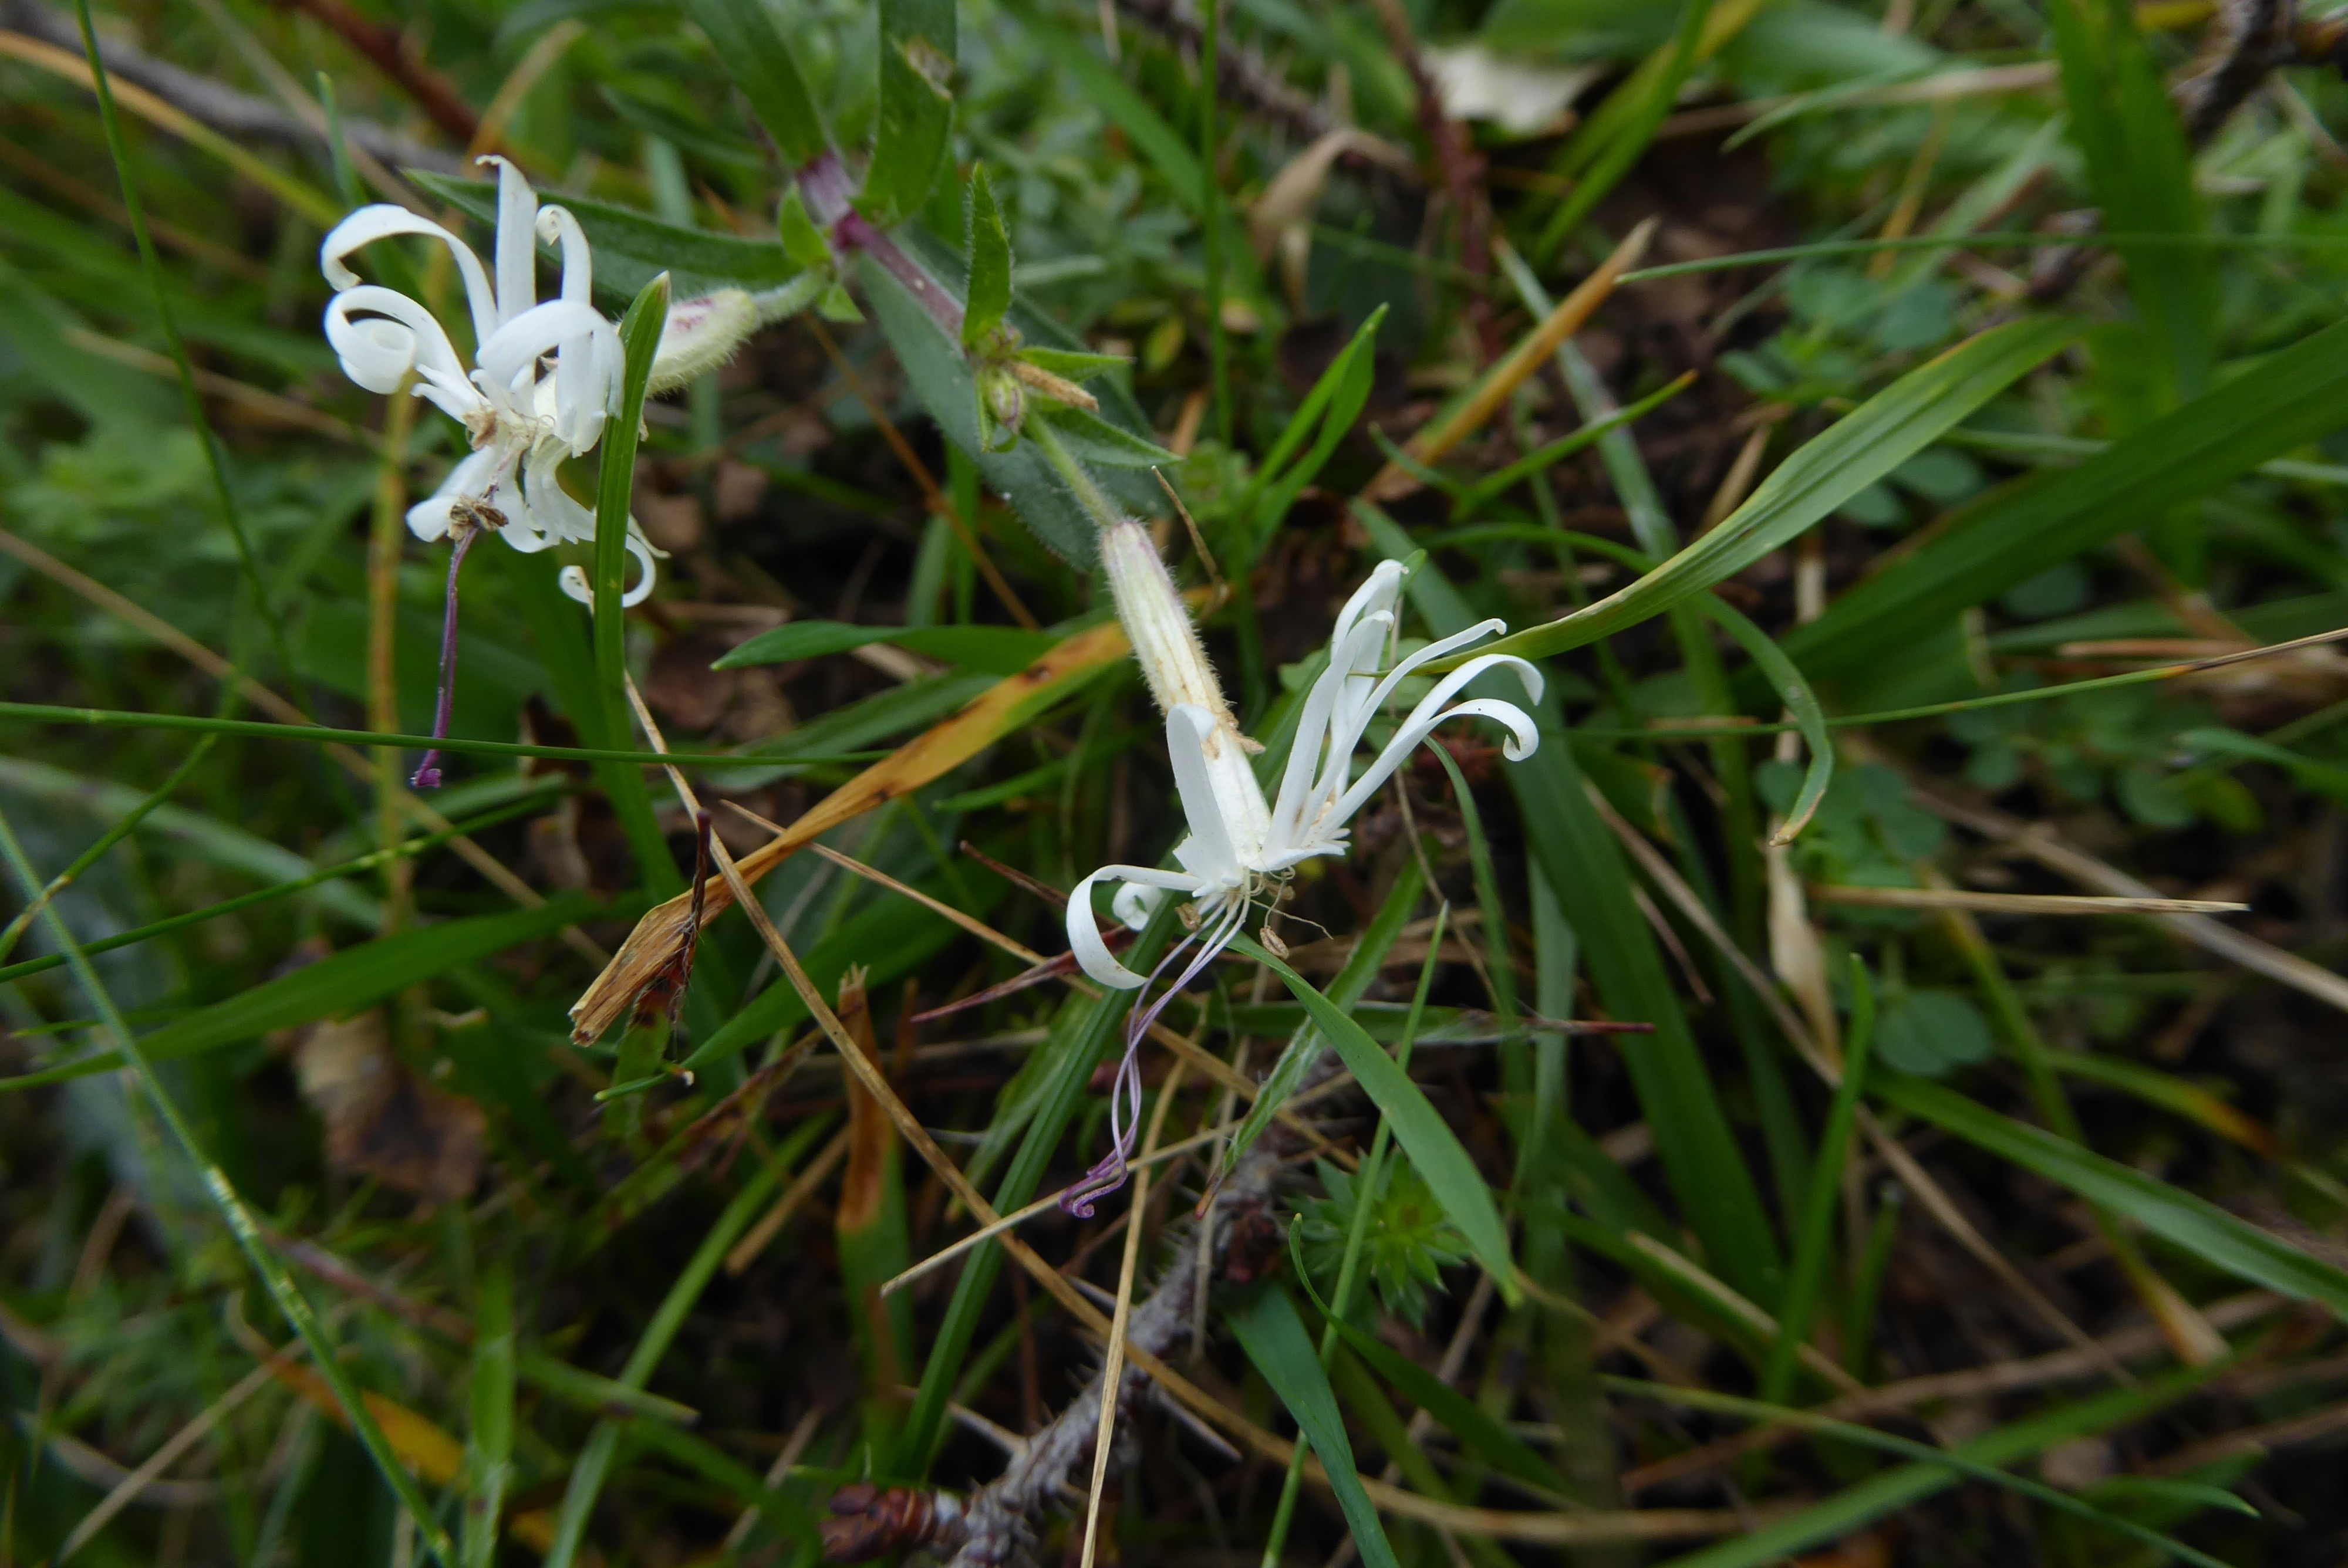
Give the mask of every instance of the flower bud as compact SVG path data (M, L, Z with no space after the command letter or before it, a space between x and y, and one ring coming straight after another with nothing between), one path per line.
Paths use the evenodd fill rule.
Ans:
M1154 699L1163 712L1186 704L1202 708L1225 726L1233 723L1218 679L1206 655L1189 610L1147 530L1137 519L1123 518L1102 530L1098 546L1117 611Z
M670 308L650 375L647 390L655 394L678 387L726 363L760 323L760 312L749 293L730 288L675 303Z
M1020 430L1024 417L1025 395L1020 383L999 370L988 370L981 375L990 417L1006 431L1015 434Z

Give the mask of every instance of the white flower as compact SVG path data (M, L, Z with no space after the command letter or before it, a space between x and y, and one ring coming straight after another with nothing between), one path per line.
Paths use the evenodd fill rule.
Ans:
M1538 728L1524 709L1498 699L1453 700L1481 674L1504 667L1515 672L1534 702L1543 690L1540 673L1525 660L1499 653L1470 658L1436 681L1359 777L1353 776L1353 760L1375 714L1415 671L1507 628L1495 619L1419 649L1380 675L1379 666L1395 629L1403 570L1395 562L1382 562L1340 611L1331 639L1328 665L1308 692L1277 796L1268 804L1248 756L1262 748L1241 736L1185 608L1145 530L1128 518L1104 528L1100 548L1117 607L1153 694L1166 712L1169 760L1189 833L1172 851L1179 870L1110 864L1084 877L1071 895L1066 917L1070 946L1083 971L1101 984L1129 990L1149 983L1113 958L1097 926L1091 893L1102 881L1119 884L1111 909L1125 925L1138 931L1167 893L1189 896L1191 930L1158 967L1161 974L1196 943L1187 965L1151 1005L1136 1008L1128 1024L1126 1055L1112 1083L1110 1153L1060 1200L1068 1213L1088 1218L1094 1202L1122 1182L1139 1111L1138 1045L1161 1009L1241 931L1253 904L1276 898L1278 886L1306 858L1345 852L1350 819L1422 741L1452 717L1478 716L1498 720L1510 732L1502 751L1511 762L1529 757L1539 744Z
M1111 864L1086 876L1071 896L1066 920L1071 946L1084 972L1104 984L1131 989L1146 982L1111 956L1094 921L1090 894L1101 881L1121 884L1111 907L1122 922L1138 930L1167 891L1189 896L1212 949L1239 931L1248 908L1307 858L1344 853L1350 820L1416 746L1447 720L1471 715L1495 719L1509 730L1503 753L1513 762L1532 754L1540 738L1530 715L1512 702L1491 698L1452 699L1487 671L1509 667L1536 702L1543 686L1539 671L1523 660L1501 653L1472 658L1438 678L1359 777L1353 776L1353 759L1376 712L1414 671L1507 628L1497 619L1422 647L1381 675L1378 666L1395 626L1403 569L1393 561L1380 564L1341 611L1332 635L1328 665L1309 692L1276 798L1268 804L1235 726L1146 533L1122 525L1103 537L1113 585L1122 577L1144 578L1117 599L1155 692L1206 688L1212 703L1184 697L1168 703L1168 750L1189 834L1174 850L1178 871ZM1169 605L1179 618L1187 650L1153 632ZM1137 538L1164 589L1162 597L1134 567ZM1128 599L1150 604L1138 616L1126 613Z
M338 224L321 244L321 269L337 292L325 313L324 330L349 378L370 392L393 394L412 371L416 392L463 424L472 448L435 493L407 513L411 532L429 541L475 525L490 527L515 548L534 553L560 541L592 542L594 515L561 487L559 466L592 449L619 403L623 356L616 328L592 303L592 263L586 237L573 215L560 206L541 207L529 181L506 159L489 159L499 169L493 276L470 248L442 226L391 204L363 207ZM463 281L477 345L475 368L467 370L441 325L420 302L382 285L362 283L344 259L375 240L415 233L446 242ZM653 589L656 551L631 518L626 545L641 569L623 603L640 603ZM537 297L536 246L541 239L559 246L561 262L558 297L541 302ZM570 568L562 584L574 599L589 599L583 575Z

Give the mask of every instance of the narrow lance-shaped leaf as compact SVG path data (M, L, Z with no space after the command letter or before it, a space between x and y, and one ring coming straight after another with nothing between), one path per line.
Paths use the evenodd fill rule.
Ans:
M985 169L981 166L973 169L970 189L968 218L969 282L962 334L965 349L981 349L1003 321L1010 304L1012 258L1007 233Z
M705 231L666 221L646 213L589 197L548 191L546 200L561 205L577 219L592 247L598 292L617 298L630 298L658 272L669 272L675 292L688 297L729 285L757 292L788 283L805 270L829 259L820 248L811 260L793 254L787 229L783 242ZM497 187L493 181L465 179L424 169L407 171L415 183L482 224L496 223ZM558 254L550 242L540 247L550 259Z
M1562 652L1635 625L1691 598L1789 543L1861 489L1884 477L2074 339L2077 323L2058 318L2024 320L1982 333L1903 376L1788 457L1728 518L1634 583L1570 615L1477 649L1477 656L1497 651L1533 658Z
M952 84L957 62L956 0L880 0L879 115L872 159L858 204L867 220L886 228L912 215L928 197L946 156L953 116Z
M682 0L685 12L711 40L720 63L738 87L788 162L796 168L808 164L830 149L829 138L819 109L788 43L779 33L773 13L758 0Z
M1399 1568L1393 1550L1361 1480L1335 1399L1314 1347L1291 1298L1275 1285L1263 1288L1226 1319L1247 1355L1296 1419L1301 1435L1321 1460L1365 1568Z
M1234 938L1233 948L1270 968L1303 1005L1313 1022L1392 1126L1395 1138L1479 1261L1492 1276L1503 1296L1513 1304L1519 1296L1505 1226L1489 1187L1457 1137L1401 1067L1348 1015L1292 968L1248 937Z
M492 1568L505 1495L510 1478L517 1367L513 1324L511 1266L500 1258L482 1273L476 1306L476 1337L470 1379L470 1420L462 1469L466 1494L458 1557L463 1568Z
M1709 1264L1739 1290L1755 1298L1775 1296L1779 1260L1767 1215L1650 928L1633 898L1631 873L1619 846L1591 803L1552 687L1540 710L1544 742L1533 755L1504 770L1519 805L1528 847L1551 887L1575 890L1568 910L1601 996L1612 1017L1651 1021L1655 1030L1622 1053L1670 1184ZM1412 576L1409 590L1414 606L1437 635L1456 634L1476 619L1463 594L1429 561ZM1354 509L1378 549L1400 561L1416 553L1411 537L1383 512L1363 504Z
M667 276L662 273L644 285L621 323L620 334L625 357L621 403L602 435L597 497L592 581L594 670L602 706L602 726L606 736L623 737L633 734L623 693L625 623L621 603L629 553L626 548L636 452L650 371L664 332L670 294ZM622 764L602 764L597 772L619 815L645 885L657 895L669 896L683 886L683 879L657 827L642 769Z

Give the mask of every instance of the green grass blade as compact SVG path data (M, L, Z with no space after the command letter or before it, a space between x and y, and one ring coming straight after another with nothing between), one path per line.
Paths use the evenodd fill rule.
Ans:
M991 1199L999 1213L1010 1213L1031 1202L1066 1130L1087 1092L1094 1069L1105 1058L1132 1003L1131 992L1115 992L1095 999L1074 999L1062 1017L1073 1020L1064 1049L1045 1082L1018 1150ZM926 1474L950 1399L1004 1256L1000 1245L990 1240L971 1250L946 1311L934 1334L915 1401L901 1433L890 1474L915 1478ZM1165 950L1178 925L1174 900L1163 901L1125 961L1148 968Z
M164 270L150 232L137 179L131 170L108 73L98 43L89 0L76 0L76 11L108 152L113 162L142 267L151 289L158 323L175 368L189 424L202 447L217 507L234 544L242 575L266 627L279 668L290 673L294 669L283 623L263 579L247 526L228 477L221 446L208 418L166 285Z
M1955 1485L1965 1476L1946 1460L1954 1459L1972 1465L2000 1467L2028 1458L2069 1439L2100 1432L2149 1414L2186 1394L2219 1368L2188 1368L2138 1386L2065 1404L2041 1415L2013 1422L1960 1445L1931 1462L1905 1465L1864 1481L1789 1517L1774 1521L1735 1539L1669 1560L1662 1568L1764 1568L1811 1545L1840 1539L1885 1516Z
M1357 1005L1416 906L1426 883L1415 858L1405 863L1378 913L1360 935L1343 968L1328 989L1328 999L1349 1011ZM1323 1035L1309 1019L1294 1030L1288 1043L1261 1083L1258 1094L1221 1157L1225 1168L1245 1152L1266 1129L1326 1043Z
M1317 1028L1394 1129L1394 1135L1480 1262L1493 1276L1503 1296L1513 1304L1519 1296L1506 1229L1489 1187L1457 1137L1401 1067L1341 1008L1285 963L1248 937L1234 938L1232 948L1269 967L1303 1005Z
M150 1033L139 1042L139 1056L152 1061L180 1060L269 1032L361 1010L423 981L603 912L603 906L574 894L535 907L443 922L366 942L259 986ZM0 1091L33 1088L122 1066L129 1059L118 1050L108 1050L43 1071L0 1081Z
M628 559L626 546L637 449L650 369L664 328L670 292L666 273L646 283L632 303L619 328L626 360L620 405L603 429L595 516L592 648L603 734L613 741L632 735L633 727L625 696L625 619L621 605ZM642 768L604 763L598 774L619 815L645 887L664 899L682 890L685 883L657 825ZM700 9L734 9L712 0Z
M1906 1457L1921 1466L1949 1470L1967 1479L2003 1488L2204 1568L2231 1568L2229 1564L2143 1525L2095 1506L2052 1487L1968 1456L1962 1449L1948 1450L1898 1437L1862 1425L1821 1417L1767 1399L1748 1399L1703 1389L1690 1389L1634 1378L1608 1376L1601 1380L1608 1389L1680 1407L1743 1417L1755 1421L1789 1424L1852 1444ZM2231 1493L2217 1492L2221 1505L2247 1506Z
M463 835L470 834L538 809L545 803L545 794L536 792L530 797L462 822L443 832L407 838L392 847L314 871L295 878L83 945L85 952L94 955L139 944L170 933L283 897L313 886L362 874L399 859L416 856ZM0 968L0 983L61 967L67 962L63 955L51 955Z
M516 1375L511 1263L500 1258L483 1272L475 1309L476 1339L469 1379L470 1420L463 1471L466 1496L459 1547L462 1568L493 1568L501 1512L511 1474Z
M1897 1076L1878 1083L1874 1093L1887 1103L1915 1114L2002 1158L2051 1180L2226 1273L2299 1299L2316 1301L2337 1312L2348 1312L2348 1272L2230 1214L2213 1204L2055 1134L1996 1113L1956 1091L1919 1080Z
M1276 1285L1261 1289L1225 1318L1244 1350L1297 1421L1300 1434L1321 1461L1365 1568L1399 1568L1393 1549L1361 1481L1335 1399L1316 1350L1292 1302Z
M758 1216L788 1171L780 1160L762 1162L728 1203L671 1286L637 1341L617 1380L634 1389L646 1383L732 1245ZM545 1559L548 1568L569 1568L575 1559L617 1449L622 1423L608 1419L596 1425L573 1468L558 1518L556 1538Z
M1779 1260L1771 1225L1645 917L1632 897L1631 872L1613 837L1592 806L1552 698L1540 713L1544 742L1533 756L1505 769L1518 801L1528 849L1552 887L1573 890L1570 918L1599 993L1612 1017L1653 1022L1655 1030L1622 1055L1672 1187L1709 1261L1735 1288L1756 1298L1774 1297ZM1459 592L1429 563L1412 579L1409 592L1420 614L1438 635L1461 630L1474 617ZM1392 520L1373 510L1359 511L1375 544L1391 559L1407 559L1413 542Z
M133 1034L59 911L52 905L43 914L55 939L69 958L79 986L118 1044L119 1061L128 1064L175 1146L202 1176L205 1190L290 1326L309 1349L314 1366L326 1380L348 1423L414 1525L428 1554L445 1568L454 1568L454 1546L361 1397L315 1313L221 1168L210 1160L167 1090L152 1061ZM0 814L0 847L27 899L36 895L41 883L5 814Z
M779 746L736 755L684 752L667 753L616 748L546 746L458 737L438 738L416 734L179 714L0 702L0 719L79 724L115 729L184 731L323 743L335 743L425 749L500 757L613 764L639 767L669 764L687 768L771 768L773 756L788 753L796 764L839 764L870 762L885 753L845 750L805 753ZM957 686L941 707L954 707L975 687ZM901 729L933 714L926 712L903 721Z
M1824 1281L1830 1256L1844 1164L1865 1083L1875 1015L1873 991L1863 963L1855 954L1851 959L1852 1020L1845 1047L1842 1075L1819 1138L1818 1152L1802 1204L1795 1255L1777 1315L1778 1329L1760 1378L1763 1400L1782 1405L1791 1389L1797 1347L1803 1342Z
M1292 1228L1291 1253L1297 1281L1334 1334L1368 1365L1461 1440L1462 1448L1496 1469L1534 1487L1565 1495L1573 1489L1534 1449L1468 1397L1368 1332L1334 1314L1313 1290L1303 1254L1301 1231Z
M1787 636L1783 650L1816 679L1852 671L1896 653L1923 629L1946 623L1957 614L2284 453L2348 425L2348 322L2318 332L2127 436L2078 466L2019 487L1978 509L1964 525L1846 592L1819 619Z
M1704 612L1724 628L1746 653L1776 692L1804 740L1808 755L1803 784L1776 836L1779 843L1790 843L1810 821L1831 783L1836 755L1823 707L1801 671L1763 630L1716 595L1707 594L1697 601Z
M1876 482L2073 340L2077 324L2060 318L2024 320L1982 333L1902 376L1784 461L1729 518L1634 583L1565 618L1511 635L1478 649L1534 658L1567 651L1662 613L1787 544L1866 486Z

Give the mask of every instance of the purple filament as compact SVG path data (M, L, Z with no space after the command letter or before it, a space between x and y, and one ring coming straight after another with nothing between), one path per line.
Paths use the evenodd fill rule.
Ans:
M432 738L437 742L447 738L452 715L454 685L458 654L458 575L471 543L481 530L477 525L460 524L454 530L446 593L438 693ZM441 784L440 752L437 746L426 753L411 778L411 787L420 789L438 788Z
M1128 1019L1125 1051L1113 1080L1109 1121L1113 1139L1108 1153L1059 1197L1062 1211L1077 1219L1093 1218L1097 1203L1123 1185L1138 1142L1141 1093L1138 1057L1141 1043L1168 1005L1226 948L1243 924L1248 906L1242 901L1208 938L1179 976L1145 1009L1138 1007ZM1151 971L1148 983L1154 984L1198 937L1195 932L1175 947Z

